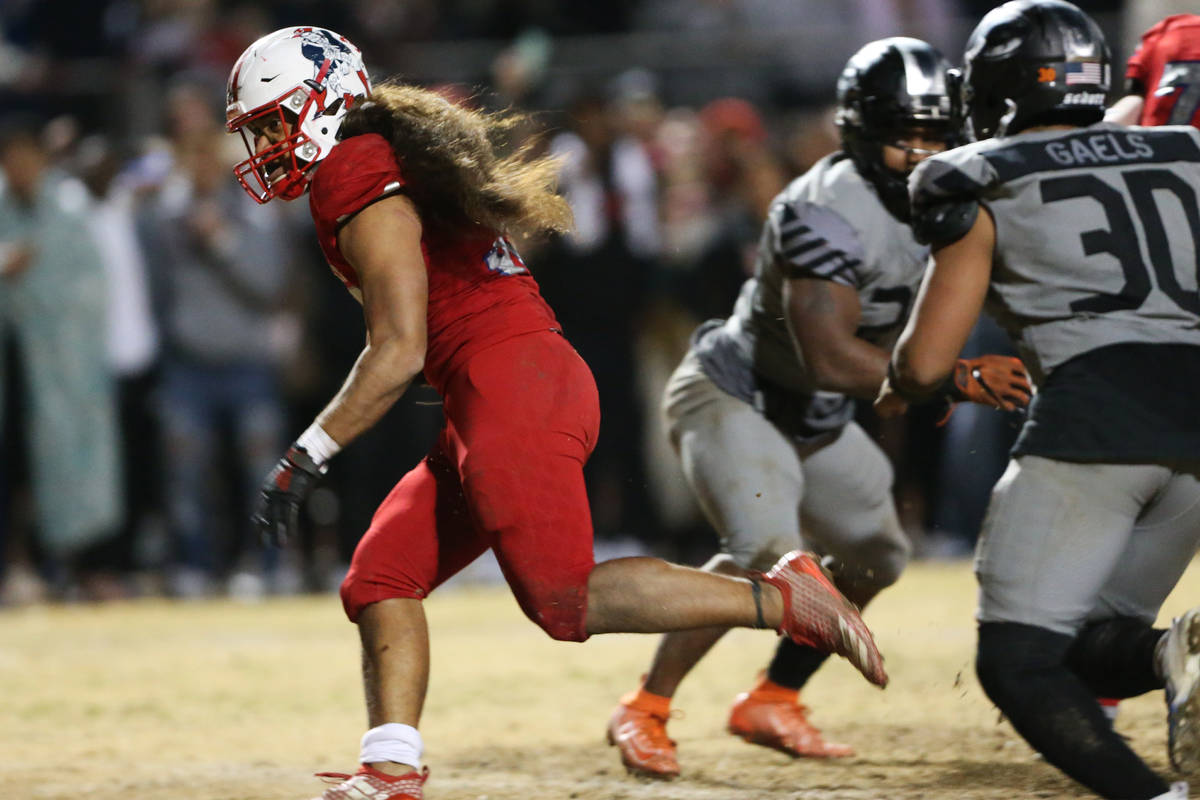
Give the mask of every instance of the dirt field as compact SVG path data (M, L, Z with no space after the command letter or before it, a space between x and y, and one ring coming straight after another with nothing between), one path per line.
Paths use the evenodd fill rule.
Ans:
M736 631L723 640L680 690L676 705L686 715L671 722L685 776L669 784L629 779L601 735L616 696L634 685L654 646L654 637L608 636L580 646L552 642L523 618L503 587L442 592L427 603L434 641L434 672L423 730L432 777L425 794L429 800L583 800L651 798L676 800L797 799L967 800L1088 797L1036 758L983 697L972 672L974 588L968 564L916 564L868 615L886 657L893 684L883 693L871 687L844 663L831 663L818 676L805 696L828 735L858 746L858 757L836 762L794 761L723 733L726 705L765 662L773 639L762 632ZM0 610L0 799L20 800L302 800L321 794L313 771L352 770L363 725L355 630L342 616L334 596L246 604L174 604L156 601L98 607L42 607ZM1166 770L1161 692L1122 704L1118 727L1158 769ZM1164 610L1164 618L1200 600L1200 570L1194 564Z

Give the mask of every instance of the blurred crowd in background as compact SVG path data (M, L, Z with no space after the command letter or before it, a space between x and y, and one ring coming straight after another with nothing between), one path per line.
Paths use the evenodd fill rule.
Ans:
M772 196L839 143L833 121L834 84L845 59L865 41L892 35L923 37L958 62L966 33L994 3L970 0L616 0L603 3L538 0L261 0L5 0L0 10L0 604L161 594L183 598L320 591L336 586L376 504L430 446L442 419L435 392L417 385L374 430L343 452L305 510L305 539L284 551L262 549L247 524L250 497L281 451L336 391L364 343L361 310L324 266L304 201L256 206L231 177L243 145L223 130L224 85L231 65L248 43L275 28L308 23L340 31L363 49L371 74L436 87L454 102L529 112L511 147L528 138L562 158L561 189L575 211L576 231L557 240L521 243L522 253L571 340L595 372L602 402L602 436L588 471L598 547L651 553L698 564L717 543L691 498L661 429L658 409L662 387L700 320L726 316L752 265L761 221ZM939 429L927 413L885 427L859 412L896 464L898 506L919 555L953 557L970 553L987 496L1021 420L969 405ZM1115 86L1139 33L1178 3L1110 0L1078 3L1098 18L1113 44ZM978 352L1006 350L1003 334L984 324L970 343Z

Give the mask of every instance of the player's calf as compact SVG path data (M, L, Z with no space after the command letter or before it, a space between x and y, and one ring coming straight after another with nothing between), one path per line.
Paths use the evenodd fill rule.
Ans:
M1050 763L1103 797L1149 800L1170 791L1170 787L1140 759L1110 725L1090 689L1064 663L1074 637L1035 626L1008 622L988 622L980 625L976 670L983 689L1022 737Z

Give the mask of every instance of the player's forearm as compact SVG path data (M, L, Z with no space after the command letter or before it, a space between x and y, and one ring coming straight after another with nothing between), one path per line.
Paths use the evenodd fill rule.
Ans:
M891 378L898 383L895 388L908 395L932 395L945 383L953 371L956 358L951 356L948 361L944 355L922 347L910 337L900 341L892 358L894 365Z
M317 423L339 446L343 447L376 424L403 394L423 366L424 356L423 348L400 339L391 339L369 345L364 348L339 392L317 417Z
M855 337L842 343L836 352L815 354L806 360L810 376L818 389L825 391L836 392L860 398L874 399L886 374L889 355L886 351L864 340Z
M936 390L951 374L962 350L981 313L990 281L992 259L995 243L995 229L990 212L985 205L984 212L977 214L970 230L958 240L936 247L932 254L932 264L926 271L914 308L898 341L893 358L893 376L898 388L911 394L927 394Z

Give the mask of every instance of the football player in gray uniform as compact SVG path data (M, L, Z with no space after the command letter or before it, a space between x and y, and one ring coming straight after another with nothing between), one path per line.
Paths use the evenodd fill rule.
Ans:
M1125 800L1187 797L1186 782L1169 786L1112 729L1094 697L1129 697L1160 688L1167 689L1170 761L1185 773L1200 765L1200 610L1189 611L1164 630L1152 627L1161 605L1191 560L1200 541L1200 295L1196 287L1200 232L1200 132L1191 126L1123 127L1101 121L1109 82L1109 54L1099 27L1077 7L1060 0L1014 0L988 12L968 40L961 93L968 130L978 141L925 161L910 178L914 232L933 247L933 261L876 403L880 414L892 414L925 397L953 369L956 353L985 306L1013 337L1038 387L1006 473L995 487L975 559L979 586L977 671L982 687L1020 734L1052 764L1103 797Z
M908 225L907 173L923 157L943 150L958 134L946 85L948 64L934 48L916 39L890 38L868 44L850 59L837 85L842 151L827 157L789 185L773 202L762 230L755 275L744 283L730 318L702 324L665 390L664 407L670 436L690 485L720 538L721 552L703 567L717 573L742 576L770 565L779 555L801 545L834 559L836 585L860 607L899 577L911 549L898 521L891 495L892 469L885 455L853 420L856 398L873 398L884 376L891 345L904 322L927 262L928 248L916 242ZM607 731L630 772L670 778L680 773L674 744L665 733L671 698L682 679L724 633L723 628L672 633L663 638L641 687L620 699ZM798 701L798 691L826 658L817 649L780 643L760 683L736 698L727 723L731 734L797 756L832 757L851 755L850 747L824 741ZM1011 410L1027 403L1029 386L1020 362L1012 357L987 356L963 365L944 393L954 401L967 399Z

